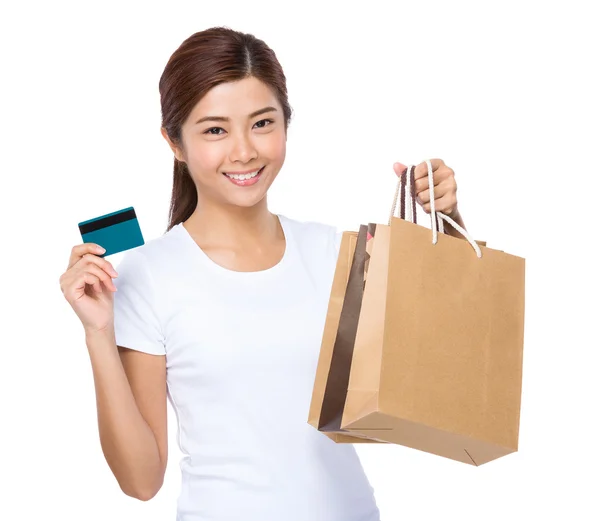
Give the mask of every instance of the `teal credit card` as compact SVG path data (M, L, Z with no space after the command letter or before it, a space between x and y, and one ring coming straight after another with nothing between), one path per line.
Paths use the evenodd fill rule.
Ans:
M124 208L124 209L81 222L78 225L84 243L94 243L103 247L106 251L100 256L103 257L144 245L144 241L137 217L133 207Z

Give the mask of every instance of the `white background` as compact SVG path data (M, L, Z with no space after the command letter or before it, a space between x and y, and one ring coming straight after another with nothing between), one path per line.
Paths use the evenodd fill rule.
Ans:
M172 153L161 137L158 80L171 53L190 34L219 24L253 34L273 48L286 73L294 116L289 132L287 159L269 195L270 211L353 229L365 221L386 222L396 184L392 163L418 163L427 158L441 158L456 171L460 209L470 233L490 246L527 258L526 334L519 452L477 468L398 446L357 446L375 491L383 521L445 519L477 520L600 519L598 500L599 431L598 259L595 254L599 225L599 32L592 2L428 2L213 2L8 2L0 9L1 111L0 207L2 227L2 356L0 364L1 520L174 520L180 481L175 417L169 405L169 460L165 485L154 499L144 503L123 494L104 460L98 437L93 380L81 324L61 293L58 279L65 269L72 246L81 242L77 222L134 205L147 242L166 230L172 179ZM120 255L108 258L117 267Z

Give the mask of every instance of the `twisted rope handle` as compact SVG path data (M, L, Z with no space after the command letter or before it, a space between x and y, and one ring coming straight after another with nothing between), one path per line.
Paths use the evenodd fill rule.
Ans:
M482 257L481 250L475 240L471 237L469 233L448 216L435 210L435 201L433 171L430 160L425 160L428 170L428 174L430 194L432 241L433 244L437 244L438 236L438 232L444 233L443 221L447 222L461 234L471 245L475 251L478 258ZM404 219L405 192L406 176L409 180L411 205L411 222L416 223L416 200L414 174L414 166L410 166L400 175L396 190L388 224L391 226L392 219L396 210L398 196L401 191L401 214L400 218Z
M409 166L403 171L399 177L399 182L397 186L389 219L388 226L391 226L391 220L396 211L398 196L400 193L400 218L405 220L406 198L406 193L407 176L409 179L409 183L411 204L409 207L411 211L411 216L409 220L417 225L416 199L416 194L414 174L414 166Z

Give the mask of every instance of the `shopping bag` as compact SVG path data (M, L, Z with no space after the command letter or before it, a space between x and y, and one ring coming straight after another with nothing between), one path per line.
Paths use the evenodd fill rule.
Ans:
M523 352L525 259L486 247L485 243L473 240L466 231L433 207L431 213L431 229L394 216L393 207L388 226L377 225L353 348L352 361L340 426L346 432L409 447L473 465L480 465L518 450ZM460 230L467 240L443 234L443 220ZM431 188L434 184L431 164L427 161ZM411 184L414 205L414 178L408 174ZM400 183L406 182L406 176L401 176Z
M359 232L344 232L334 279L313 394L309 417L309 423L335 441L341 443L369 442L387 443L383 440L366 439L366 435L357 433L361 440L349 436L349 432L342 429L341 424L348 389L349 377L364 290L368 273L377 224L361 225ZM406 181L404 176L398 186L401 191L400 217L405 219L405 197ZM387 259L379 255L375 271L378 277L386 275ZM381 335L383 330L384 307L380 313L379 320L375 327L366 331ZM367 353L365 359L360 361L360 365L373 362L372 353ZM416 224L416 201L412 197L412 219ZM382 237L384 248L388 245L389 237ZM371 316L375 310L371 302L368 308ZM385 266L378 265L385 259ZM396 192L394 203L398 196Z
M353 338L356 330L368 262L365 269L366 245L368 227L362 225L359 232L347 231L343 232L338 258L334 275L313 390L309 414L308 423L336 442L341 443L356 443L375 442L359 432L354 436L339 427L347 388L351 359L347 359L347 355L351 355ZM337 428L331 426L332 415L338 415Z
M367 435L356 433L364 439L360 440L349 436L349 432L342 429L341 424L348 389L349 377L364 290L369 269L377 225L370 222L369 226L361 225L359 232L344 232L340 248L327 316L309 416L309 423L338 443L351 443L363 441L386 443L382 440L366 439ZM401 218L405 218L405 196L406 182L404 177L397 189L402 189L400 210ZM381 309L381 325L371 331L383 334L383 318L384 309ZM384 275L387 267L387 258L385 267L377 265L375 270L378 275ZM412 214L416 222L415 198L413 197ZM371 363L370 354L359 363ZM383 236L385 246L390 239ZM378 264L384 259L378 255ZM396 192L394 204L398 196ZM373 308L370 304L369 311Z

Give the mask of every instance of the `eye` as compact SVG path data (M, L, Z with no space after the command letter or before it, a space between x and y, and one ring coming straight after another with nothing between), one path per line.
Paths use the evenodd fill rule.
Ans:
M220 127L212 127L203 132L203 134L212 135L218 136L222 134L218 132L212 132L215 131L225 130ZM264 128L270 124L274 123L274 120L270 119L264 119L259 121L254 125L258 125L260 126L256 127L258 128ZM263 123L266 123L266 125L259 125Z
M209 129L208 129L203 133L205 134L216 135L220 135L222 134L211 132L214 130L224 130L220 127L213 127Z
M259 123L268 122L266 123L270 124L274 123L274 120L270 119L264 119L259 121L255 124L258 125ZM265 126L261 126L257 128L265 128L266 124Z

